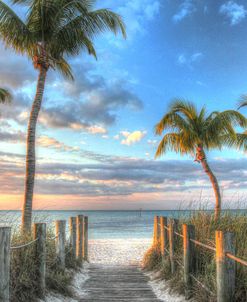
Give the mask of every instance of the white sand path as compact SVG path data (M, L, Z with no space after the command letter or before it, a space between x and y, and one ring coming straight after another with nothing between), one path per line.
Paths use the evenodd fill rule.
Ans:
M110 265L117 265L136 264L140 264L143 257L146 251L151 245L151 240L147 239L100 239L96 240L89 240L89 253L90 257L89 259L91 263L94 263ZM88 278L88 271L86 266L81 271L76 274L74 278L72 289L75 293L76 298L72 299L63 297L60 295L51 294L47 296L45 302L77 302L84 297L83 284ZM157 281L153 280L155 281L150 281L150 284L159 299L165 302L183 302L185 301L184 297L171 295L169 294L169 290L166 285L164 281Z

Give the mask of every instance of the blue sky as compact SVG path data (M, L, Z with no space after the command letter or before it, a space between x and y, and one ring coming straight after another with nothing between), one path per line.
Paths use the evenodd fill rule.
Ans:
M213 197L210 183L198 165L189 157L181 158L178 154L168 153L162 160L154 161L154 155L159 137L154 136L154 126L166 111L170 100L175 97L181 97L194 101L199 107L206 105L209 111L214 110L235 109L240 95L247 92L247 42L246 38L247 16L247 1L153 0L107 0L98 2L96 6L109 8L122 15L127 27L127 40L107 34L96 39L95 43L98 54L98 62L84 53L70 61L74 72L75 82L70 82L51 70L47 82L42 111L40 115L38 133L38 156L35 207L40 208L135 209L141 207L148 209L166 209L184 206L199 199L202 204L213 204ZM0 84L12 90L15 98L14 105L1 107L0 153L2 160L2 193L0 201L0 208L20 208L23 197L25 141L28 114L35 91L37 73L33 68L32 63L0 46ZM237 201L245 202L246 173L247 167L246 155L241 152L226 149L222 152L214 151L207 155L219 179L226 203ZM14 6L18 13L23 15L23 7Z

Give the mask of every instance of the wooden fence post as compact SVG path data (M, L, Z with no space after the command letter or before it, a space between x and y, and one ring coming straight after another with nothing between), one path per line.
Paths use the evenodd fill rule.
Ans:
M226 257L226 253L228 252L232 254L235 254L234 238L234 234L232 233L220 231L216 231L216 261L217 283L217 302L230 302L234 300L235 284L235 261L230 259Z
M70 217L69 221L70 235L70 244L72 257L74 258L73 260L77 259L76 258L76 217Z
M175 224L174 219L169 219L169 228L168 232L169 242L169 253L170 261L171 273L173 274L175 273L175 269L174 252L174 237L175 239L174 230Z
M5 302L9 302L10 297L9 293L10 281L10 248L11 232L11 228L9 227L0 227L0 279L0 301Z
M77 235L76 250L76 254L78 261L79 259L80 264L82 264L83 258L83 215L78 215L77 218Z
M64 220L59 220L57 221L56 222L56 252L58 264L59 265L61 269L65 269L65 252L66 234L66 221Z
M83 227L83 259L86 261L88 261L88 217L86 216L84 216L83 221L84 222Z
M191 239L195 239L195 227L196 226L192 225L183 224L183 246L184 266L184 273L185 293L185 297L187 300L191 298L192 282L190 274L194 272L195 268L195 249L194 244L189 240Z
M37 240L35 248L35 254L37 266L37 273L36 271L38 290L38 294L40 298L43 298L45 295L46 281L45 283L46 273L46 224L44 223L35 223L34 226L34 239L38 239Z
M168 233L166 228L164 227L167 227L167 217L160 217L160 242L161 254L163 258L164 258L167 253L168 245Z
M156 245L158 243L159 237L159 225L158 227L159 220L159 216L155 216L154 218L154 222L153 237L153 245Z

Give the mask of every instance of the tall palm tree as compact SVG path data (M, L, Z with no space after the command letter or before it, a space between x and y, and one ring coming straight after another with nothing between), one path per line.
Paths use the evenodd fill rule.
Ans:
M156 134L160 135L165 134L160 142L156 152L156 159L169 150L182 154L193 154L195 157L195 161L201 163L203 169L208 176L212 184L216 200L215 211L215 217L216 221L220 217L221 207L221 197L219 185L216 177L208 164L207 157L205 152L215 148L220 149L224 146L242 148L247 149L247 135L236 133L234 127L236 126L247 127L247 121L243 115L238 112L233 110L229 110L221 112L212 112L211 114L207 114L204 106L199 112L193 103L179 99L175 99L172 103L168 111L156 126Z
M23 208L22 221L23 231L31 231L33 193L35 176L35 142L36 126L42 102L47 73L51 69L57 70L67 78L73 79L72 71L67 59L79 54L81 50L86 50L88 53L96 58L96 52L93 43L93 38L99 34L109 30L116 34L120 31L125 38L125 26L120 16L109 10L105 9L92 10L96 1L90 0L12 0L14 4L18 3L26 5L28 7L26 19L24 21L8 6L4 2L0 0L0 36L8 47L13 48L16 52L24 54L33 61L33 65L37 69L39 74L37 84L35 97L33 102L29 120L27 138L26 172L25 193Z
M11 101L12 97L9 91L5 89L0 87L0 103L5 103Z

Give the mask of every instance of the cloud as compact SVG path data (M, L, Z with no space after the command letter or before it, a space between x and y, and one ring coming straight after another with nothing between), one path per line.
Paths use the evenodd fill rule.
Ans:
M145 136L147 132L145 131L133 131L135 132L122 131L121 133L124 138L121 142L121 144L126 145L131 145L141 141L144 136Z
M180 196L181 200L186 198L185 194L189 192L199 193L201 189L213 199L213 191L209 180L207 176L203 171L200 165L188 160L171 160L159 161L140 159L108 157L108 160L95 163L83 163L49 162L41 161L37 166L37 176L35 190L36 194L50 195L48 194L83 196L91 197L116 196L117 200L121 196L131 196L144 193L149 194L153 193L158 194L169 193L169 200L173 200L176 196ZM217 160L210 161L210 165L215 173L226 196L226 191L245 190L247 186L246 176L247 174L247 161L231 159L225 161ZM8 153L0 152L1 171L0 178L1 185L0 194L19 194L23 192L25 165L24 157L17 155ZM54 141L54 145L58 144Z
M181 54L178 56L178 60L177 58L178 63L182 65L183 64L187 63L187 60L184 54Z
M247 11L243 5L240 5L233 1L229 1L223 4L222 4L219 10L219 13L226 16L230 21L231 25L233 26L238 24L245 19L246 15L247 15Z
M72 147L65 144L59 141L54 138L46 136L40 136L37 141L38 146L40 146L46 148L51 148L56 149L62 151L77 151L80 149L77 147Z
M157 146L158 142L157 140L153 140L149 139L148 141L147 139L147 143L152 146Z
M17 56L14 52L9 49L5 49L0 42L0 64L1 68L0 77L0 81L1 85L7 86L13 89L17 89L21 88L24 84L31 83L36 80L36 72L33 67L32 62L28 61L25 57L21 56ZM25 71L25 73L22 72Z
M26 138L26 134L20 131L5 131L1 130L0 133L0 142L16 143L20 142L24 142Z
M155 16L159 13L160 7L160 2L158 1L154 1L151 3L147 4L145 10L144 10L146 18L148 19L146 20L153 20Z
M118 5L117 11L122 15L127 25L128 39L129 37L131 41L135 35L139 33L144 34L145 32L146 23L153 20L158 14L160 10L160 1L154 0L155 1L149 0L135 0L137 1L127 0L129 1L124 0L123 2L122 0L122 4Z
M127 108L133 111L138 111L143 108L143 104L140 98L133 92L127 79L121 78L110 80L103 76L91 74L91 70L96 70L91 66L80 67L76 66L76 73L81 75L76 77L75 83L64 80L53 79L47 83L43 105L39 117L39 122L42 126L52 128L66 128L83 131L94 134L103 134L107 133L107 127L113 125L116 121L119 113L122 108ZM14 93L14 101L12 106L2 107L3 116L7 119L12 119L22 125L26 124L28 119L32 100L32 94L28 91L18 91Z
M177 12L173 17L172 20L173 18L174 23L178 23L189 16L196 12L196 8L192 0L184 0L182 4L179 6L179 10Z
M118 134L117 134L112 137L116 140L119 140L120 139L120 135Z
M104 127L95 125L96 126L90 126L88 130L89 130L89 133L96 134L103 134L107 133L107 131Z
M187 65L188 67L192 67L192 65L196 63L201 61L203 57L203 53L200 52L196 52L190 55L180 54L179 54L177 58L177 63L180 65Z

